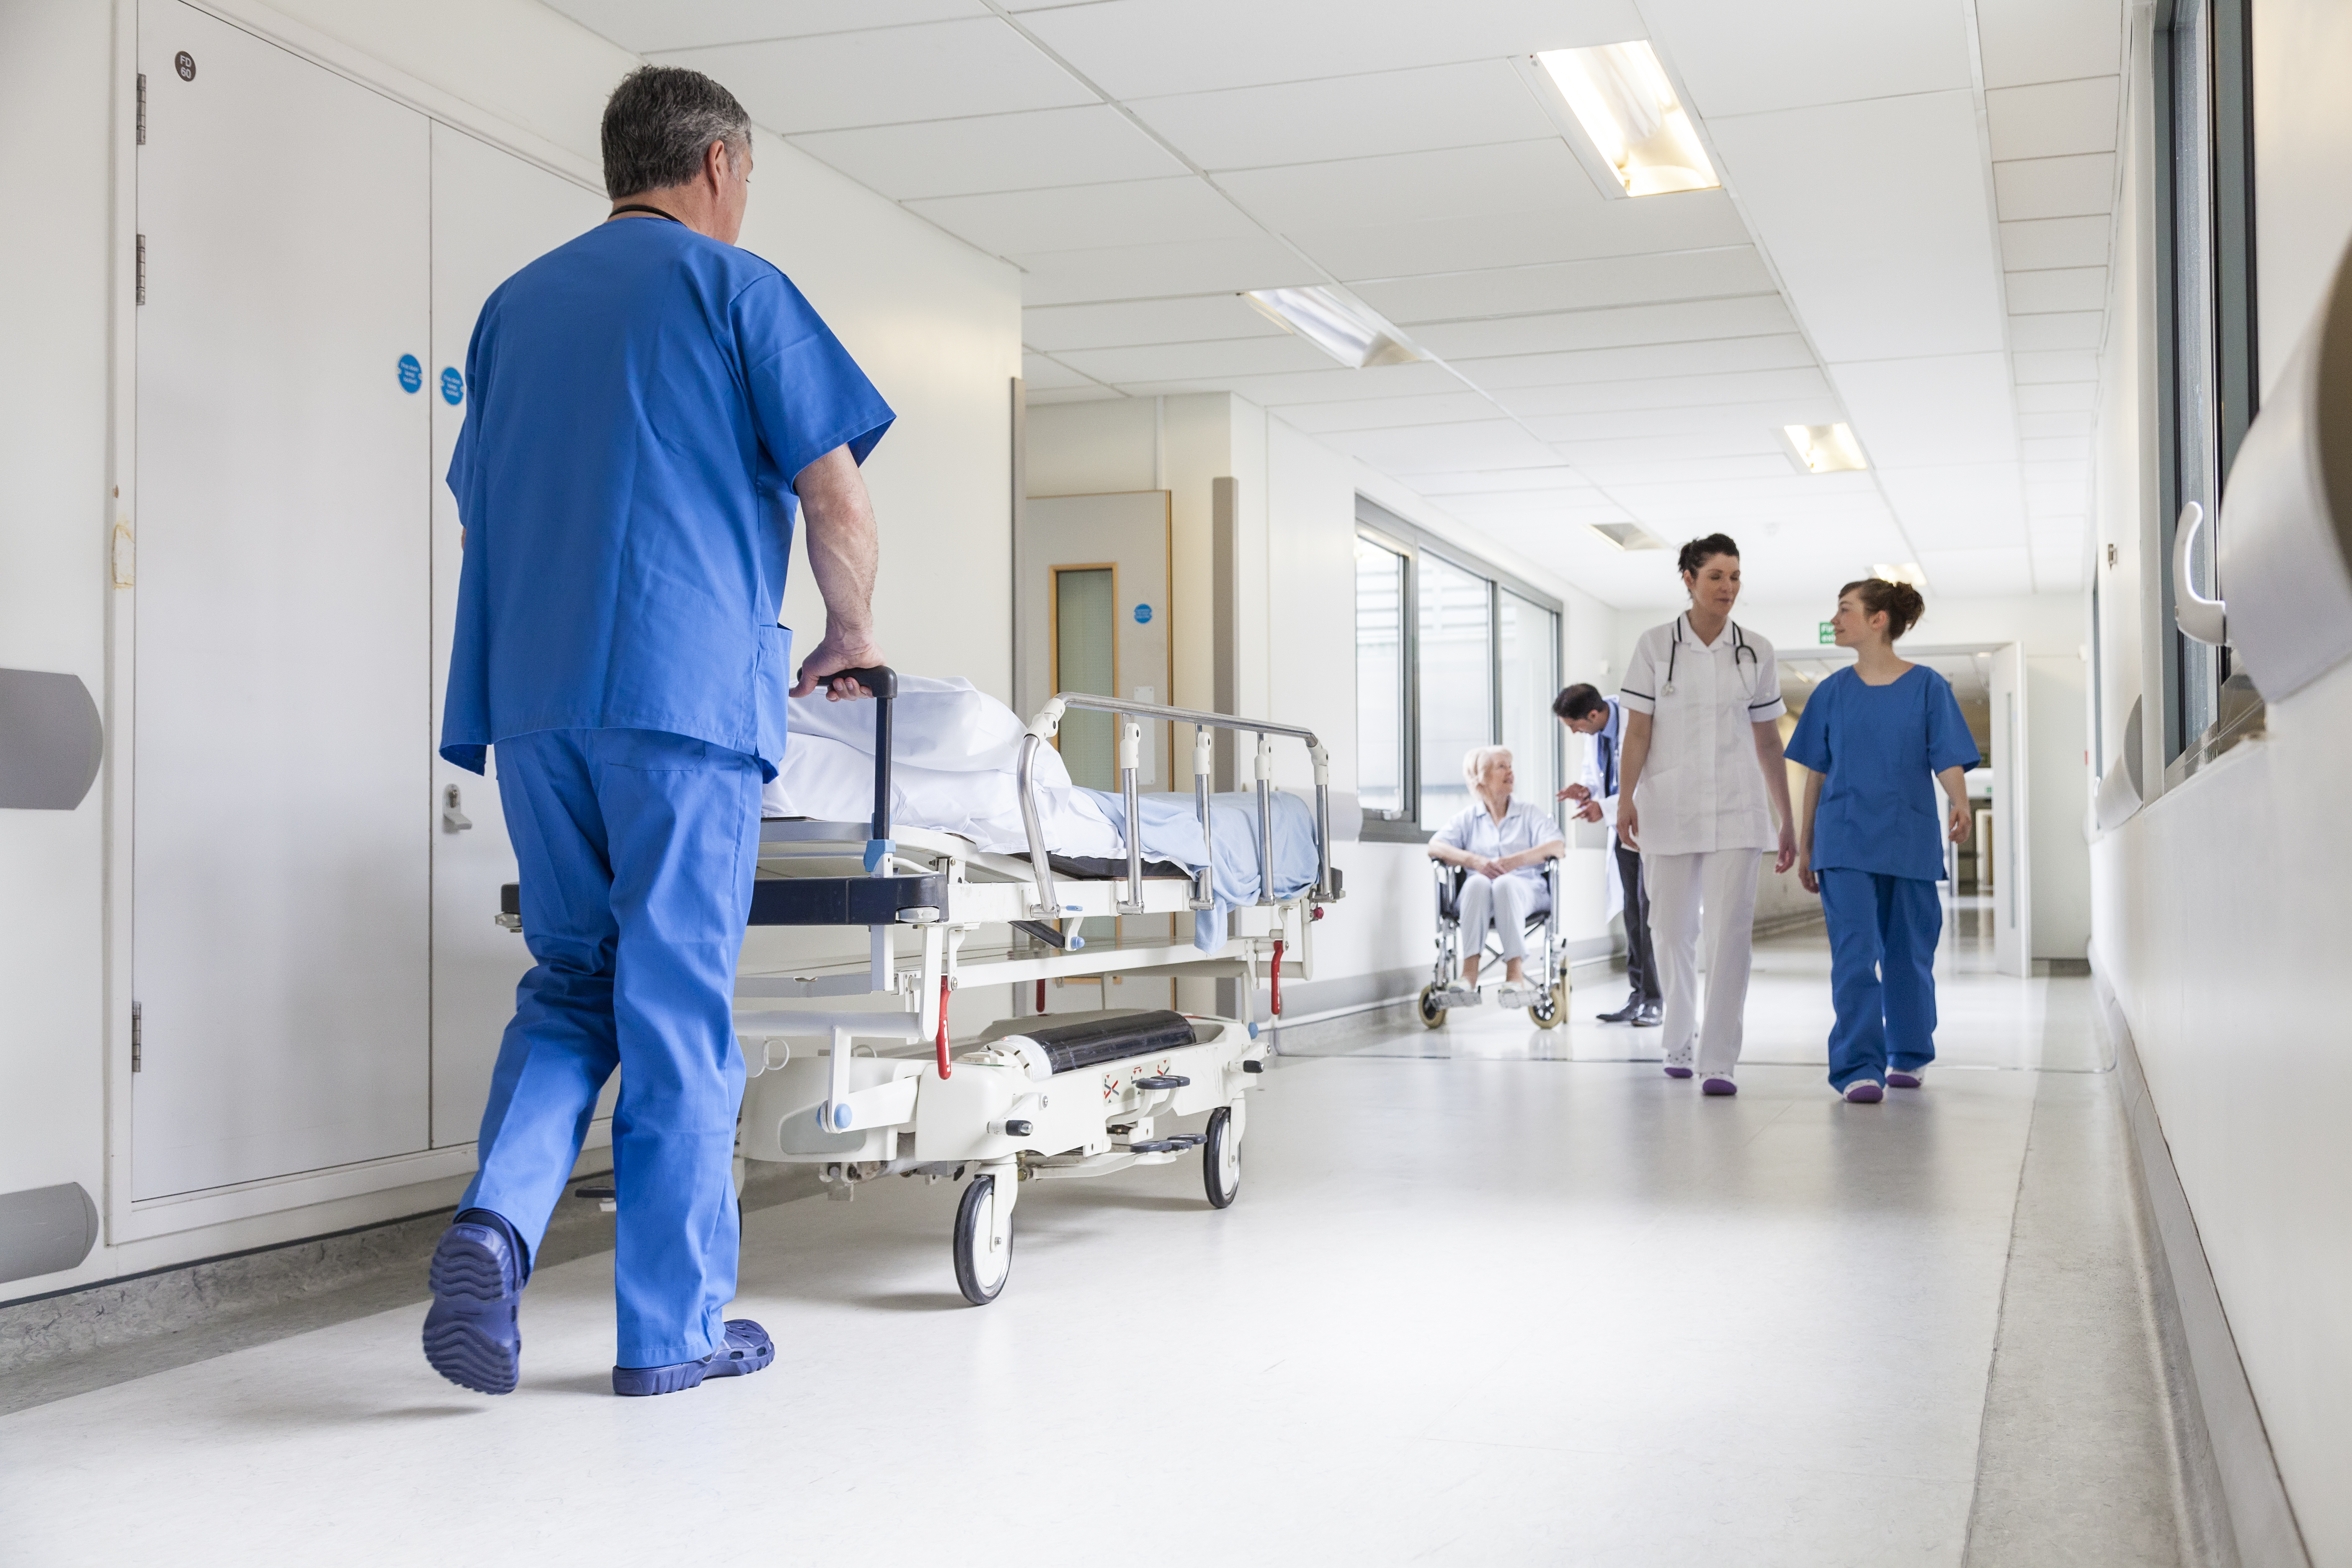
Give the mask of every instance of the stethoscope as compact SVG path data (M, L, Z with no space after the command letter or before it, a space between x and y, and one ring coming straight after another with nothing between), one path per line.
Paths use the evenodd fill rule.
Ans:
M1670 652L1668 678L1663 688L1664 694L1670 696L1675 693L1675 676L1680 647L1683 644L1684 617L1678 616L1673 626L1673 637ZM1744 655L1760 674L1760 659L1752 647L1746 643L1742 630L1735 621L1728 624L1734 638L1734 660L1736 672L1740 657Z

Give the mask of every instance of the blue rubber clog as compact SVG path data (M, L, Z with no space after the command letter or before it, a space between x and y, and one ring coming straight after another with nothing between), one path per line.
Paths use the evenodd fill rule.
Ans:
M431 1261L430 1286L435 1298L423 1328L423 1346L428 1364L454 1384L487 1394L504 1394L517 1387L520 1357L519 1298L529 1273L526 1251L508 1222L489 1210L467 1210L445 1231Z
M725 1342L708 1356L699 1360L651 1368L614 1367L613 1384L615 1394L626 1396L649 1396L692 1389L709 1378L749 1375L768 1366L775 1357L772 1340L760 1324L751 1320L729 1320L724 1323Z

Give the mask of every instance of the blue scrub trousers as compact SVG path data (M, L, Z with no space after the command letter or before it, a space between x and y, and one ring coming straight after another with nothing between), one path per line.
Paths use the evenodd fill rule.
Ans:
M1829 1042L1830 1084L1841 1093L1858 1079L1884 1081L1889 1068L1909 1071L1934 1059L1933 1036L1937 1022L1933 964L1941 928L1941 907L1936 881L1842 868L1825 868L1816 871L1832 951L1834 1021Z
M639 730L550 730L497 742L497 776L508 831L520 865L521 921L534 964L521 982L495 1068L479 1140L480 1169L460 1205L500 1214L535 1253L576 1162L602 1087L617 1067L623 1081L612 1127L615 1182L617 1365L649 1368L702 1358L724 1340L720 1311L735 1293L740 1230L731 1165L744 1072L730 1016L734 973L748 919L759 834L761 771L756 758L676 734Z

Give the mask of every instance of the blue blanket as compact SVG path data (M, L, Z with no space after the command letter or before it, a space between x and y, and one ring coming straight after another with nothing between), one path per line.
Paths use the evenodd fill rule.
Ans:
M1216 952L1225 941L1227 914L1234 907L1255 903L1260 896L1256 796L1252 792L1213 795L1215 908L1196 912L1194 945L1203 952ZM1274 843L1272 864L1276 897L1289 898L1310 888L1317 879L1318 862L1313 807L1299 796L1276 789L1271 800ZM1174 862L1196 872L1207 858L1194 795L1150 793L1139 797L1143 859ZM1117 794L1088 790L1123 837L1127 832L1124 799Z

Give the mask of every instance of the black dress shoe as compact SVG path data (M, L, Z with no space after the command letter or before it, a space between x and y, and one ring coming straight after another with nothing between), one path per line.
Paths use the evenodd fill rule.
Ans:
M1642 1005L1636 1016L1632 1020L1636 1027L1656 1027L1662 1025L1662 1005L1657 1003L1646 1003Z
M1598 1015L1599 1021L1615 1024L1633 1023L1643 1006L1638 996L1629 1000L1627 1004L1616 1011Z

